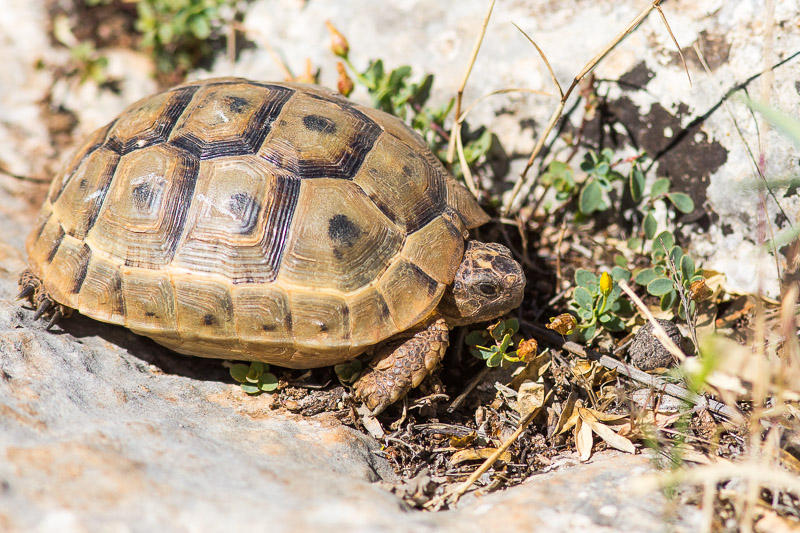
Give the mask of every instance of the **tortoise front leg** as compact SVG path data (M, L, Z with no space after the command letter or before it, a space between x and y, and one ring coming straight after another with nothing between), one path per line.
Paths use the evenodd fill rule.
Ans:
M429 373L435 369L441 360L449 344L449 328L443 318L439 318L423 326L399 334L391 338L377 348L374 357L366 371L355 384L356 396L362 400L372 412L373 416L378 414L391 404L405 396L411 388L418 386Z

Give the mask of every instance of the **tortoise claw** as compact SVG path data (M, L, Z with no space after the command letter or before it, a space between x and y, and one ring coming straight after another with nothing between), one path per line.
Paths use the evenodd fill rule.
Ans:
M62 311L61 306L57 306L50 320L45 328L46 331L48 331L56 324L57 324L64 315Z
M17 300L29 297L31 295L35 292L35 287L32 285L26 285L20 292L16 297Z
M42 300L40 304L33 317L33 321L37 320L43 316L53 304L53 301L48 298Z

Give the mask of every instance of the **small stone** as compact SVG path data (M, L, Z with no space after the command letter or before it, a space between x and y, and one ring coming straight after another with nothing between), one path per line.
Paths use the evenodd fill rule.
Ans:
M629 350L631 362L636 368L645 371L650 371L659 368L669 368L675 365L674 358L670 353L653 334L653 324L649 322L637 332ZM683 337L675 324L669 321L661 319L656 319L673 342L680 347Z

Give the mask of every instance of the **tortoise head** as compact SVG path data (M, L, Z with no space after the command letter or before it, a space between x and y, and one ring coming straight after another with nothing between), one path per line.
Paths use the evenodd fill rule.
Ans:
M438 308L439 312L444 316L450 326L474 323L495 318L519 306L522 301L526 281L521 265L512 258L510 250L501 244L469 241L462 262L457 270L454 281L446 290Z

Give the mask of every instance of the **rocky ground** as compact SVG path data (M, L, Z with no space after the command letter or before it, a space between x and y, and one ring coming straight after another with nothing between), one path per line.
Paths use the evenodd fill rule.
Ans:
M219 531L243 528L258 531L348 530L353 531L527 531L538 528L556 531L695 531L711 522L694 490L660 491L653 484L657 461L640 445L636 455L605 449L582 462L572 442L549 445L541 461L524 465L527 479L505 491L468 493L454 509L433 513L414 510L414 490L423 490L424 473L417 467L415 480L404 479L391 446L409 448L417 443L382 442L345 424L335 412L301 416L267 394L254 398L242 392L219 362L182 357L122 329L74 316L49 334L15 298L17 275L26 265L24 243L49 179L82 138L132 103L180 75L157 71L152 56L139 50L140 36L133 30L131 1L90 11L82 2L0 0L0 55L5 58L0 83L0 222L4 232L0 255L0 531ZM743 93L796 117L800 108L800 7L796 0L778 2L705 0L664 2L664 11L689 67L691 85L669 34L654 13L597 67L601 103L582 115L568 104L568 130L592 143L611 142L623 158L645 150L655 159L649 176L669 177L674 190L689 193L698 209L686 216L656 209L659 224L677 225L690 250L708 270L724 274L724 289L731 298L760 292L770 300L782 297L778 273L790 266L787 254L767 255L763 243L798 221L800 197L784 180L769 194L759 194L757 169L771 180L797 176L797 149L788 138L742 103ZM482 1L376 3L364 0L338 2L257 0L238 6L236 47L223 34L206 62L187 70L188 78L233 75L266 80L286 77L281 64L300 74L308 57L322 84L336 86L337 73L324 22L331 20L350 41L352 62L363 69L370 58L381 57L387 66L411 65L416 73L435 73L432 102L442 104L458 90L487 3ZM465 94L466 105L487 92L519 86L554 93L547 69L513 21L541 45L563 87L647 2L529 0L497 3ZM469 123L488 126L502 142L505 169L478 174L500 200L507 196L555 105L553 96L514 93L490 98L475 108ZM522 320L546 322L545 303L569 284L555 287L555 253L540 252L536 263L550 270L532 282L542 301L523 304ZM571 240L570 258L603 244L580 235ZM549 423L541 422L528 432L544 441ZM99 57L106 61L101 78L92 76ZM353 98L368 104L367 92L357 88ZM714 526L735 530L737 525L722 518ZM494 394L492 376L482 393ZM89 39L97 50L78 50Z

